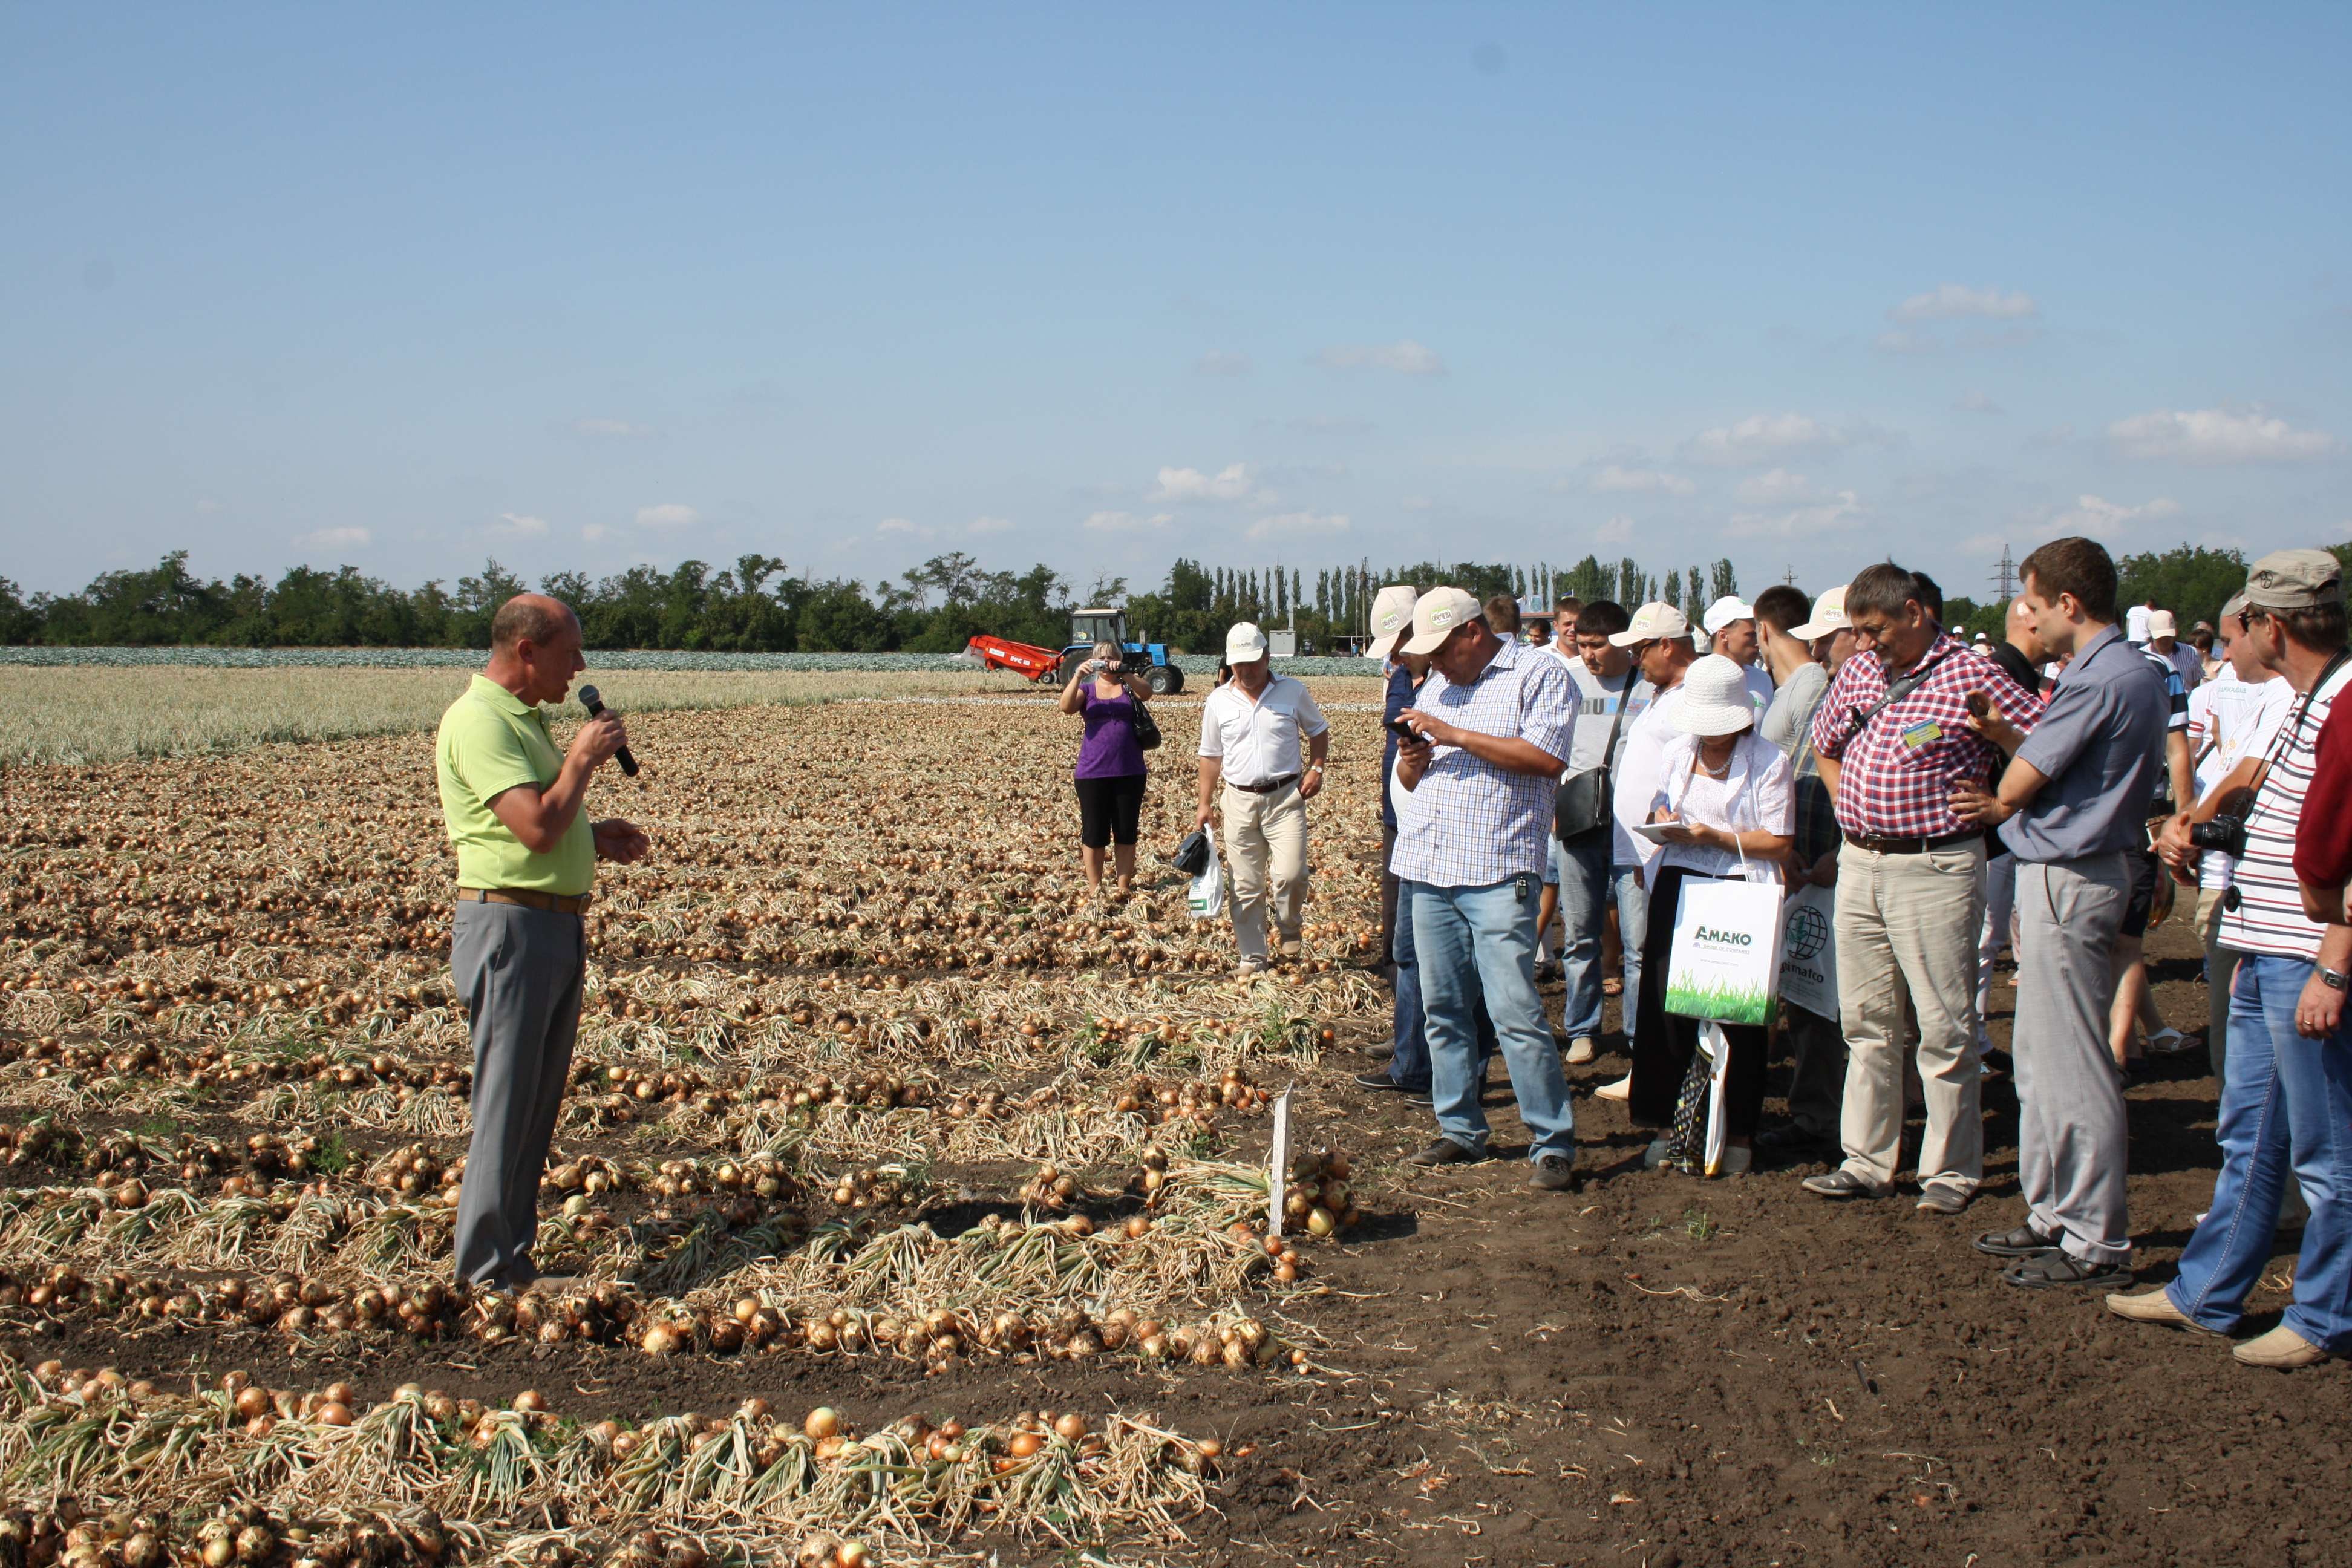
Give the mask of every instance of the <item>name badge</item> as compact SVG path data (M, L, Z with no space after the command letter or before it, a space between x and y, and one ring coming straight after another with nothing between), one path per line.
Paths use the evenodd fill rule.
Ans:
M1900 733L1901 742L1909 750L1916 751L1943 738L1944 732L1937 721L1924 720L1904 729Z

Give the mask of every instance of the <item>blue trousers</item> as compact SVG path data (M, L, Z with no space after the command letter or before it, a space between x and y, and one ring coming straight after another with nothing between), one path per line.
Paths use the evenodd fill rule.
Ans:
M1400 912L1393 930L1391 951L1395 967L1392 1037L1395 1047L1389 1070L1391 1080L1410 1090L1428 1090L1433 1077L1424 1021L1423 995L1411 915L1412 883L1401 881L1399 890ZM1498 1047L1492 1020L1481 992L1474 999L1474 1014L1478 1040L1482 1081L1484 1065Z
M1574 1159L1573 1121L1561 1062L1533 978L1540 878L1528 874L1487 886L1446 888L1413 883L1411 903L1437 1122L1442 1135L1464 1147L1484 1154L1489 1131L1479 1100L1484 1070L1473 1016L1483 993L1530 1140L1530 1161L1549 1153Z
M2294 1023L2297 1001L2315 967L2309 962L2257 954L2241 956L2231 1002L2229 1043L2218 1132L2224 1160L2209 1212L2181 1253L2179 1277L2166 1289L2175 1305L2201 1326L2225 1332L2237 1326L2247 1297L2269 1263L2288 1175L2292 1173L2308 1205L2292 1300L2283 1322L2308 1342L2335 1354L2352 1352L2352 1026L2319 1041L2302 1037Z
M1550 851L1558 882L1559 910L1563 929L1562 966L1565 984L1562 1026L1570 1039L1601 1036L1603 1013L1603 937L1607 908L1613 901L1618 910L1623 957L1623 1033L1630 1047L1635 1034L1635 1018L1648 900L1637 866L1613 866L1613 835L1604 831L1570 847L1552 839Z

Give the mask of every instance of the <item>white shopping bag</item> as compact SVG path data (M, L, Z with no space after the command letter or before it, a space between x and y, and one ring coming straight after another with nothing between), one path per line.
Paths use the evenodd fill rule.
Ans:
M1775 884L1686 877L1682 882L1669 955L1664 1000L1664 1011L1680 1016L1759 1026L1769 1024L1779 984L1782 889Z
M1782 956L1780 963L1780 998L1786 1003L1827 1019L1840 1018L1833 931L1835 889L1808 885L1783 901Z
M1188 910L1192 918L1198 920L1214 919L1223 914L1224 908L1224 888L1221 863L1213 829L1204 829L1208 846L1208 863L1204 869L1192 880L1188 894Z
M1703 1145L1703 1169L1710 1179L1720 1173L1727 1141L1727 1087L1729 1043L1719 1023L1711 1019L1701 1022L1697 1045L1710 1063L1707 1100L1707 1117Z

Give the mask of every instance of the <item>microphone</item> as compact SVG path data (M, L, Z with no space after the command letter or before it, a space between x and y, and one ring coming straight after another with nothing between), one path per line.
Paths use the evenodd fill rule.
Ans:
M578 699L587 712L593 719L604 711L598 689L593 685L584 685L579 689ZM635 777L638 773L638 766L625 743L614 753L625 775Z

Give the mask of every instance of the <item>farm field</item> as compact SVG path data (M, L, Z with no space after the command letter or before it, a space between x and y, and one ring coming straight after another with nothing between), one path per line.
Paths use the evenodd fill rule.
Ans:
M1349 1082L1388 1020L1377 976L1376 684L1318 679L1336 724L1332 787L1316 807L1307 963L1252 983L1230 975L1230 932L1188 921L1171 873L1121 907L1088 908L1075 858L1074 726L1004 676L945 691L873 689L886 676L691 675L690 679L831 684L661 709L656 674L588 673L632 720L640 778L602 775L591 805L648 826L653 858L601 880L575 1079L542 1197L541 1267L583 1281L551 1299L461 1291L446 1277L470 1059L446 970L450 874L424 732L456 678L417 670L391 732L296 745L231 721L257 698L329 714L382 706L391 671L5 670L0 682L22 723L28 680L108 680L97 711L187 710L185 680L247 677L175 763L17 761L0 790L0 1496L25 1511L0 1521L0 1562L318 1568L493 1562L696 1568L708 1562L1171 1563L2336 1562L2352 1532L2341 1364L2280 1378L2234 1365L2221 1342L2134 1329L2083 1300L2011 1291L1965 1238L2014 1219L2014 1110L1995 1095L1988 1194L1960 1220L1811 1200L1783 1171L1708 1184L1639 1167L1644 1135L1588 1090L1624 1070L1622 1054L1574 1070L1584 1190L1535 1194L1516 1159L1427 1173L1402 1163L1429 1134L1423 1113ZM2200 1054L2168 1059L2130 1091L2143 1277L2160 1279L2211 1189L2213 1089ZM1145 813L1147 856L1188 826L1196 692L1158 702L1168 735ZM2194 942L2169 925L2151 938L2167 1016L2202 1026ZM1288 1089L1297 1207L1267 1244L1271 1098ZM1488 1100L1505 1154L1525 1147L1500 1075ZM2284 1305L2291 1228L2256 1306Z

